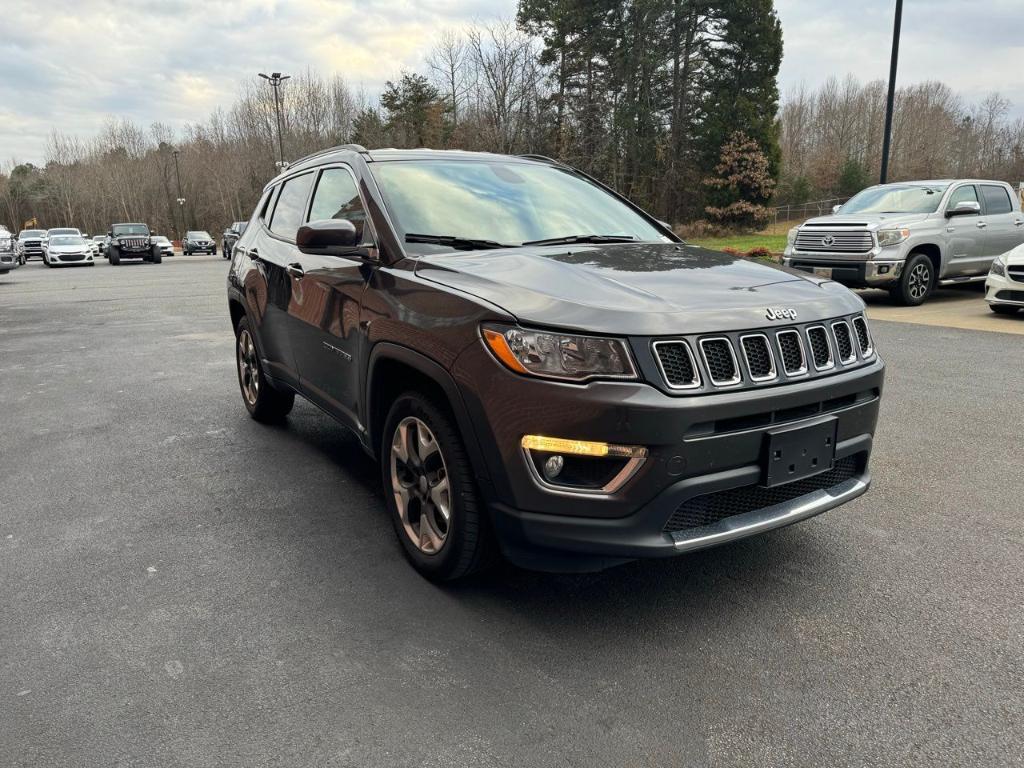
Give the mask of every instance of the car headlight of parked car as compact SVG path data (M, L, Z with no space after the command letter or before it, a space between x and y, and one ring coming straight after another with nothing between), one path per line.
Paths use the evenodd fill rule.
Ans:
M910 229L902 228L904 229L883 229L878 231L878 242L879 246L885 247L899 244L906 240L910 235Z
M517 373L561 380L579 382L594 378L636 379L637 375L625 341L620 339L556 333L512 327L486 326L481 330L486 344L498 360Z
M1006 275L1006 254L1003 254L995 259L992 263L990 269L990 274L1005 277Z
M797 235L799 230L799 226L790 229L787 234L787 246L794 246L796 241Z

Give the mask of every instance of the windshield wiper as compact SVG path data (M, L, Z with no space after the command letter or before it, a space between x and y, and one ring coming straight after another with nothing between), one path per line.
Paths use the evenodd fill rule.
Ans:
M528 246L556 245L582 243L608 243L637 242L636 238L630 236L616 235L607 235L586 234L582 235L574 235L530 241L526 241L521 245Z
M457 250L467 250L492 249L518 247L514 245L505 244L491 240L466 238L448 235L434 235L410 233L405 236L405 242L410 243L419 243L440 245L451 247Z

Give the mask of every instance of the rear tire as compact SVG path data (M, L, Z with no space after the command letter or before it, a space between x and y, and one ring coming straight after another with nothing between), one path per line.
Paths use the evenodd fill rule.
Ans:
M407 559L420 574L433 581L444 582L464 578L490 565L496 558L493 536L477 490L471 464L460 434L449 414L421 393L410 391L397 398L387 417L380 448L380 461L386 501L395 530Z
M936 278L934 266L929 258L923 253L912 253L906 262L898 284L890 290L890 295L895 303L905 306L918 306L924 303L930 296L935 286Z
M993 313L1001 315L1014 315L1018 312L1018 307L1009 305L989 304L989 308Z
M269 382L263 372L248 318L243 317L236 328L236 369L243 402L253 419L265 423L276 423L282 421L293 409L295 392L278 390Z

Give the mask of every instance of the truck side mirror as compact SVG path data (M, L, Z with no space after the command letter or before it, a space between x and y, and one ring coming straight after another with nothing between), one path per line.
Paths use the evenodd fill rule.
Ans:
M843 206L839 205L834 205L831 210L832 214L837 214L841 208Z
M980 215L981 211L980 203L973 201L959 201L952 209L948 209L945 214L947 218L969 215Z

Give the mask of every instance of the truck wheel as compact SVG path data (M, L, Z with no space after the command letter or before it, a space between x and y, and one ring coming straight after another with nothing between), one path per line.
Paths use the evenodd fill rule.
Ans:
M242 318L236 329L236 358L238 378L244 404L254 420L266 423L281 422L293 408L295 394L291 391L281 391L272 386L263 373L248 318Z
M428 398L417 392L407 392L395 400L386 421L380 452L380 460L386 500L396 532L408 560L426 578L436 581L451 581L465 577L489 565L495 554L492 535L475 484L472 468L460 434L451 417Z
M151 258L152 263L157 264L162 263L162 254L158 246L153 246Z
M116 266L120 264L120 256L119 249L112 247L108 251L107 257L110 264Z
M1010 305L989 304L990 310L994 313L1002 315L1013 315L1017 313L1018 307Z
M918 306L924 303L929 297L934 287L936 278L932 261L923 253L912 253L906 262L899 283L890 290L890 295L896 303L906 306Z
M216 255L217 253L217 249L215 245L211 247L211 255Z

